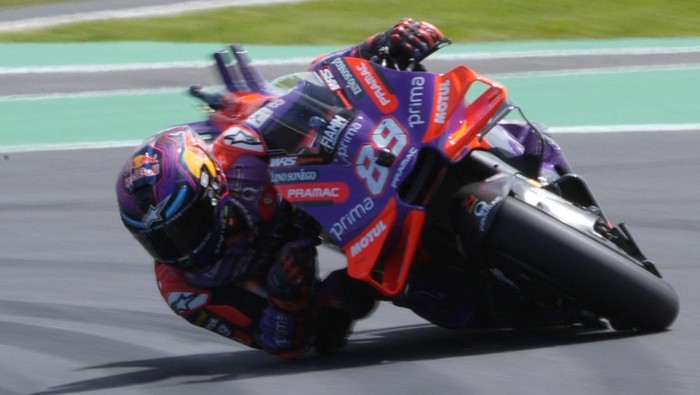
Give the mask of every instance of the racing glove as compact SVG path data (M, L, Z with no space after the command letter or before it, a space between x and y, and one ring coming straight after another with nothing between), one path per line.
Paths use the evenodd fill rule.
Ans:
M259 325L259 341L264 351L275 354L287 359L295 359L301 357L309 346L307 318L305 314L286 312L272 305L264 309Z
M402 70L406 68L412 59L416 59L419 61L434 51L436 46L442 43L445 39L443 33L436 27L428 22L420 21L416 21L410 18L404 18L397 24L390 29L384 32L376 34L367 39L358 49L358 55L363 58L367 59L371 59L376 56L380 56L383 52L387 52L392 61Z
M308 348L311 329L308 324L310 317L311 298L316 279L316 257L315 240L311 238L306 238L286 243L277 254L275 263L271 266L267 274L267 286L269 306L264 309L260 324L260 343L265 351L275 354L288 359L294 359L300 357Z
M269 294L268 298L271 304L285 311L299 311L306 308L310 300L313 287L316 281L316 260L317 254L315 246L315 239L305 238L300 240L289 242L282 246L276 257L275 263L270 268L267 275L267 289Z

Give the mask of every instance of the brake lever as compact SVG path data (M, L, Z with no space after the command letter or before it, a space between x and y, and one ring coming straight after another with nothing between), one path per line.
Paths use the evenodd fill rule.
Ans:
M383 67L389 68L391 69L398 70L397 66L391 59L389 52L389 46L385 46L377 49L377 54L370 58L370 62L378 64Z
M439 50L452 44L452 42L449 38L445 38L440 40L437 44L417 58L410 58L409 64L405 69L409 71L413 71L418 64L419 64L429 56Z
M408 64L404 70L407 71L414 71L419 64L429 56L439 50L452 44L452 42L448 37L441 40L428 51L427 51L417 58L410 58ZM370 62L376 63L382 66L396 70L401 70L396 63L394 63L389 55L389 47L386 46L379 48L377 55L373 56L370 60Z

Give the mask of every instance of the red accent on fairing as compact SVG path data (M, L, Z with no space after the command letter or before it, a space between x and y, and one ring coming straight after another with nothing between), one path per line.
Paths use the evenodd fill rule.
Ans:
M397 213L396 200L392 199L373 222L353 240L344 246L345 255L348 261L348 274L352 277L370 284L384 295L389 297L396 296L403 288L412 264L414 255L420 240L422 230L425 220L425 213L419 209L410 211L403 222L403 226L400 245L392 247L393 252L382 262L380 280L377 280L373 274L374 269L378 267L378 258L384 246L386 239L396 222Z
M471 70L466 69L473 75L474 80L470 84L477 80L489 86L490 87L466 107L466 118L462 128L451 134L445 145L445 151L451 159L457 160L460 154L466 149L468 145L484 127L494 115L506 98L507 94L506 88L501 84L483 77Z
M211 114L210 119L217 127L220 130L225 130L229 127L244 120L250 115L257 110L268 100L273 96L267 96L259 93L251 92L230 92L224 98L226 107Z
M372 64L366 59L346 57L344 59L348 64L362 86L378 108L384 113L390 113L396 110L398 106L398 99L390 92L374 69Z
M462 104L466 94L472 82L474 82L473 75L476 74L467 68L461 66L435 78L435 90L433 100L433 107L430 118L430 125L423 139L423 144L431 141L440 136L444 133L455 110Z
M451 159L456 160L488 122L507 97L507 90L503 85L481 76L474 71L464 66L460 66L447 73L440 76L436 81L436 88L433 111L431 115L431 125L423 139L424 143L431 141L445 133L452 117L457 109L461 108L460 103L466 103L464 114L456 114L462 121L458 128L452 132L444 147L446 153ZM471 103L466 102L466 94L475 82L479 82L489 87Z
M386 238L395 224L397 215L396 208L396 199L392 198L375 220L371 223L356 237L343 247L348 261L348 272L350 276L366 281L371 280L371 272L382 250Z

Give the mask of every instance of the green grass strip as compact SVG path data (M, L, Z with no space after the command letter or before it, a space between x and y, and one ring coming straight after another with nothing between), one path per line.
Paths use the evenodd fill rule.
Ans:
M404 16L411 16L433 22L456 42L487 42L494 41L637 37L689 37L700 36L700 3L695 0L586 0L540 0L536 1L496 0L455 0L448 2L436 2L393 0L316 0L293 4L281 4L270 6L235 7L172 17L106 21L83 23L30 32L0 34L0 42L70 42L131 40L191 42L238 42L262 44L327 44L354 43L371 33L384 30Z

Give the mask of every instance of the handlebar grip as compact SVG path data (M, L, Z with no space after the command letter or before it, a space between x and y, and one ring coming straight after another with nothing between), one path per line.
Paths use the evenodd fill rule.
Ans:
M218 94L207 93L203 91L203 87L199 85L192 85L189 89L189 94L193 97L197 98L201 100L214 110L219 110L225 108L225 102L222 96Z

